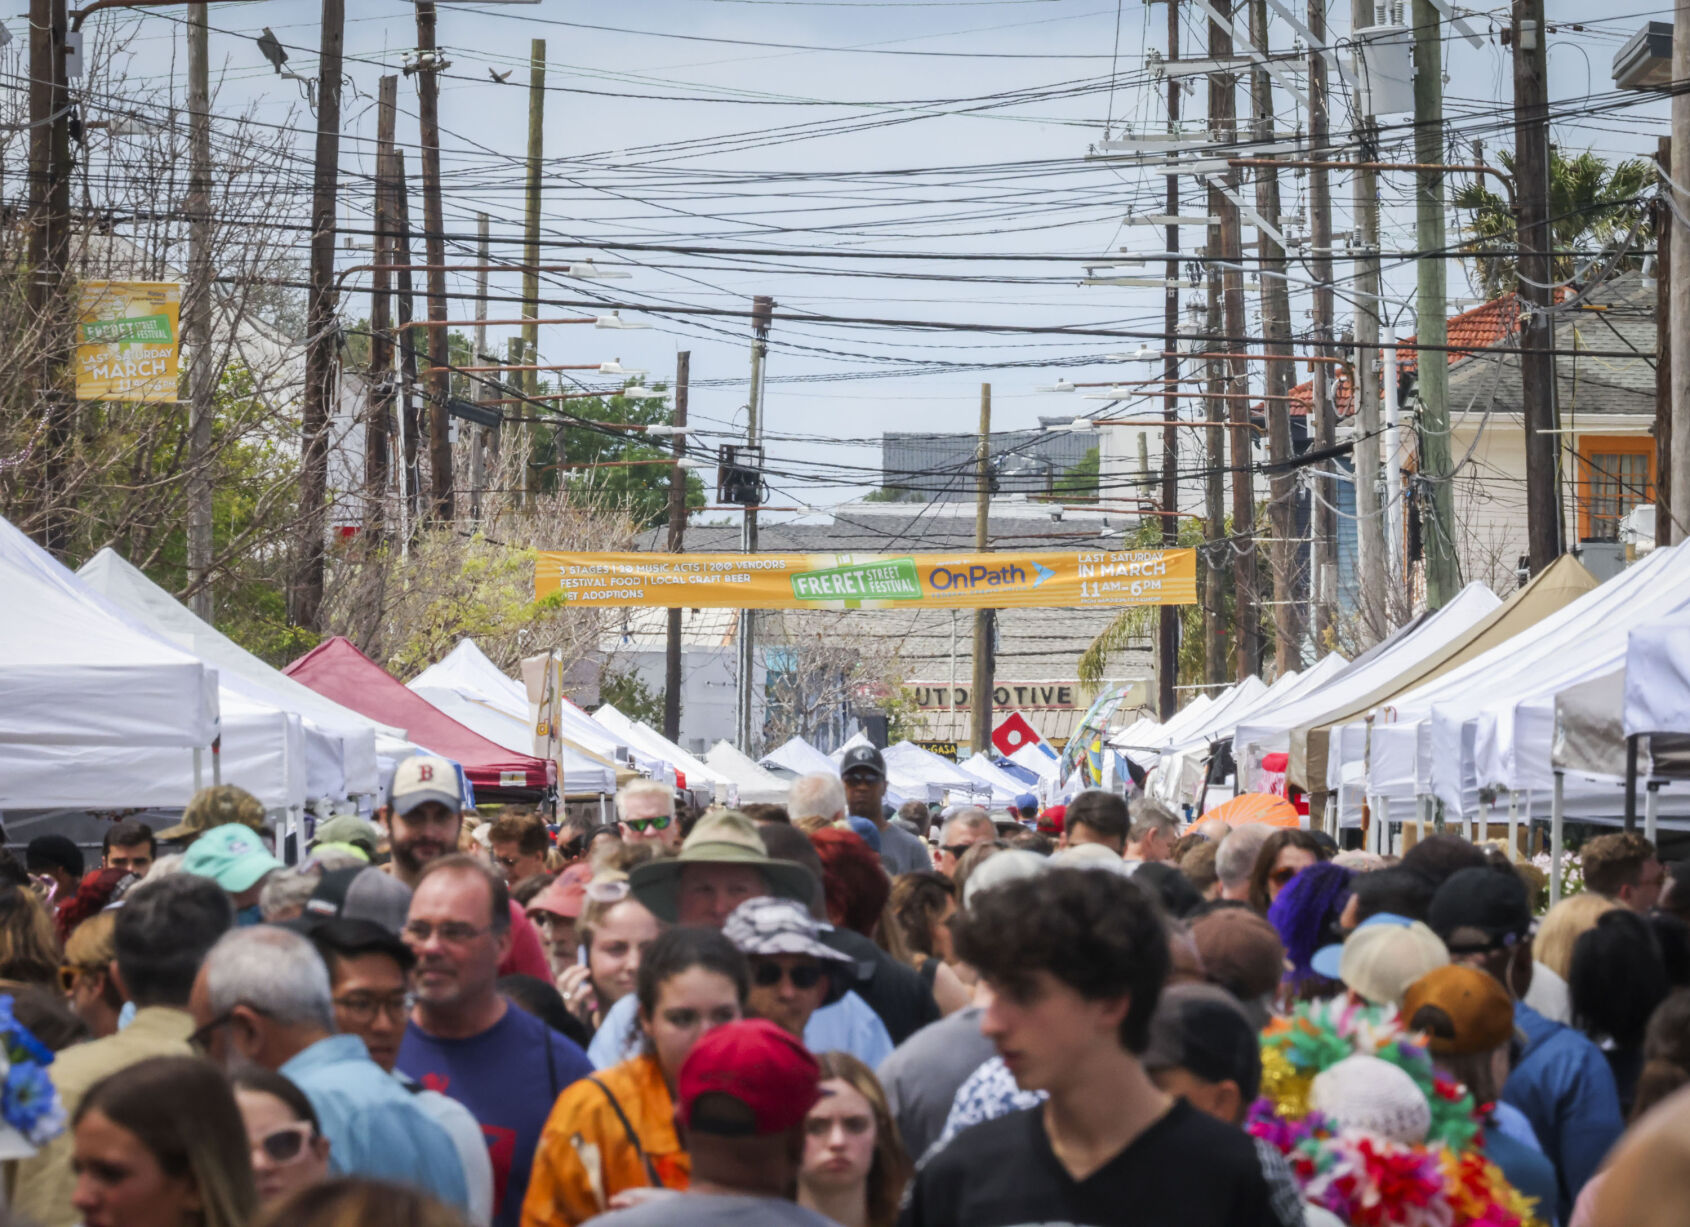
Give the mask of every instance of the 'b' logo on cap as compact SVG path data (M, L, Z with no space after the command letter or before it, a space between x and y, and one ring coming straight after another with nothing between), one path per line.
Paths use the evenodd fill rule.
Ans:
M419 766L418 773L419 782L425 783L432 782L434 774L432 765L425 764Z

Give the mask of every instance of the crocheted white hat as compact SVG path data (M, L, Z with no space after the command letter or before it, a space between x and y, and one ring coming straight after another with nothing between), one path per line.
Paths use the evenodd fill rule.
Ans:
M1403 1144L1423 1143L1431 1126L1431 1110L1425 1096L1407 1072L1382 1058L1357 1054L1338 1062L1314 1077L1310 1095L1310 1106L1330 1118L1338 1128L1360 1130Z

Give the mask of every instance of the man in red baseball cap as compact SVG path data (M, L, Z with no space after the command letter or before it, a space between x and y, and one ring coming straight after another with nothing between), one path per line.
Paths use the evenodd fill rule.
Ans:
M691 1182L686 1193L647 1199L632 1207L594 1218L591 1223L605 1227L835 1227L830 1220L791 1201L804 1150L804 1121L820 1095L820 1067L798 1038L767 1020L745 1020L716 1027L699 1040L681 1066L675 1086L676 1120L681 1142L692 1158Z

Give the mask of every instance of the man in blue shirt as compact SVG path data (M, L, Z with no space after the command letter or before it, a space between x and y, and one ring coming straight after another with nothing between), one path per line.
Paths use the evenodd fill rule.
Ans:
M1503 985L1514 999L1514 1027L1524 1038L1524 1048L1503 1087L1502 1100L1523 1112L1556 1173L1559 1196L1554 1218L1568 1223L1576 1197L1625 1128L1612 1073L1600 1050L1582 1033L1547 1019L1523 1002L1532 976L1531 910L1524 882L1512 871L1475 867L1456 871L1440 886L1429 907L1427 922L1447 944L1453 962L1485 970Z
M459 1208L467 1208L468 1199L461 1165L449 1135L414 1103L411 1095L371 1060L360 1037L333 1033L334 1017L328 971L311 943L297 933L268 925L231 930L211 949L193 985L188 1007L197 1028L190 1041L225 1069L246 1062L279 1072L295 1083L311 1102L330 1148L330 1165L335 1172L387 1180L415 1187Z
M525 1011L514 1007L496 990L497 969L511 942L509 897L504 879L483 862L469 856L449 855L428 862L416 881L403 937L416 956L414 991L416 1003L399 1050L398 1069L427 1088L458 1100L476 1117L487 1140L493 1169L494 1227L517 1227L540 1132L561 1090L593 1071L581 1048Z

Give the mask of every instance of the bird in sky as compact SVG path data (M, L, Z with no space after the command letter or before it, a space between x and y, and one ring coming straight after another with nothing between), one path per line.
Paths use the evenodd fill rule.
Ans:
M502 74L489 68L489 76L497 83L506 83L514 70L507 70Z

